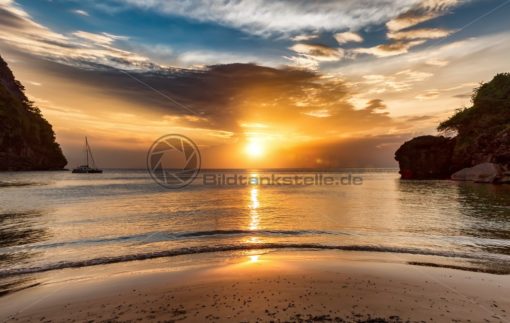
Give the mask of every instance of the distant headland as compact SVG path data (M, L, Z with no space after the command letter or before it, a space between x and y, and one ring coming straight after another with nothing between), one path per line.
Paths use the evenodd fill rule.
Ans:
M449 179L491 183L510 183L510 73L497 74L489 83L483 83L473 91L471 107L457 110L455 114L438 126L438 130L443 132L446 136L425 136L417 137L403 144L395 153L395 159L399 162L401 179Z
M67 163L66 159L59 145L55 140L55 134L50 124L45 120L40 111L25 95L23 85L16 79L5 61L0 57L0 171L58 170L63 169Z

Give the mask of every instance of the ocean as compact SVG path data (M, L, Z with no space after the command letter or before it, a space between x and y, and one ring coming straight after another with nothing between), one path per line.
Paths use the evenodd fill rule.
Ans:
M25 172L0 174L0 291L3 295L21 287L26 277L53 270L165 257L219 253L223 255L284 249L295 250L331 250L388 254L388 261L402 261L417 264L510 274L510 187L448 181L401 181L396 169L346 169L330 172L265 170L259 171L228 170L202 171L192 184L180 189L167 189L154 182L146 170L107 170L102 174L73 174L69 172ZM284 184L252 182L232 185L222 182L204 185L204 178L240 175L251 176L319 177L333 177L332 185L317 182ZM349 176L363 179L355 184L344 180ZM426 262L420 256L428 256Z

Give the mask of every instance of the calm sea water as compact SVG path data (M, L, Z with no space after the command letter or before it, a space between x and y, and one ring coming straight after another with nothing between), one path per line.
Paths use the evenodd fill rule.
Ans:
M3 279L63 268L214 251L235 252L257 248L268 250L285 248L300 249L329 249L383 252L401 257L408 255L428 255L448 260L449 265L510 273L510 187L446 181L400 181L396 170L353 170L326 174L339 179L347 173L363 176L363 184L330 186L274 185L204 186L199 178L190 186L177 190L164 189L152 181L146 171L107 170L104 174L74 174L67 172L0 173L0 275ZM314 175L310 173L299 172L284 175ZM228 174L240 173L229 170Z

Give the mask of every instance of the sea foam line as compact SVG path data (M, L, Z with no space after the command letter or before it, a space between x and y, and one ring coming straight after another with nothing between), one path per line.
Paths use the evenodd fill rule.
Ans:
M87 260L60 262L43 266L12 269L0 270L0 277L38 273L54 270L70 268L77 268L116 263L178 256L219 252L260 250L275 249L299 249L322 250L356 251L369 252L379 252L409 254L471 259L496 261L505 263L505 266L510 266L510 260L503 260L498 258L481 255L453 252L432 251L413 248L399 248L379 246L339 245L301 244L263 243L257 244L223 245L219 246L193 247L146 253L140 253L128 255L95 258Z

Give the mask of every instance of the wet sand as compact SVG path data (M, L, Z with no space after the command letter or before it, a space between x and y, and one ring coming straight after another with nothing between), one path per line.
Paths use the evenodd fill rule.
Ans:
M59 322L63 321L90 322L114 321L129 322L143 321L226 322L264 322L275 321L310 322L314 321L379 322L421 321L436 322L508 322L510 309L510 276L386 262L384 254L370 256L347 252L327 252L301 251L239 256L232 260L207 261L207 257L217 257L212 254L197 259L189 258L177 267L174 260L147 261L55 271L45 275L40 286L10 294L0 299L0 321L27 322Z

